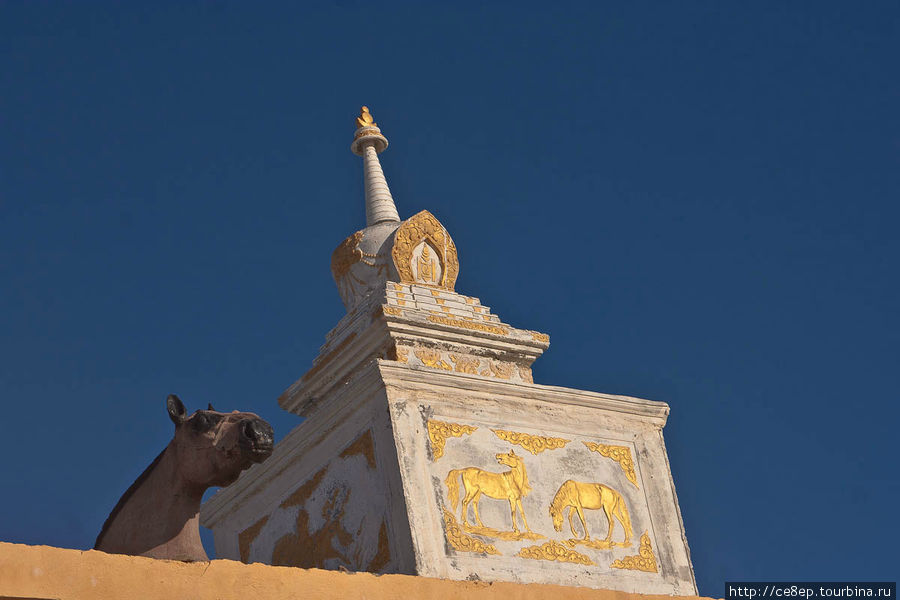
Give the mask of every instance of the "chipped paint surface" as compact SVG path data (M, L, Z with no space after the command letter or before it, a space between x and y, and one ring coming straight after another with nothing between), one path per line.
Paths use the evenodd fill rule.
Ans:
M262 562L278 566L285 566L379 572L390 562L391 554L386 520L387 506L383 480L378 474L372 431L367 429L326 465L293 490L275 509L239 534L241 560L245 562Z

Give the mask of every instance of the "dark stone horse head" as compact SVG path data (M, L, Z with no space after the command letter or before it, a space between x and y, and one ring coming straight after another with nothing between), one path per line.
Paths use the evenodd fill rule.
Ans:
M273 450L273 431L270 425L255 414L241 412L223 413L215 411L210 404L209 410L199 410L188 416L183 403L176 395L167 397L167 412L175 425L175 434L171 442L124 494L107 519L93 548L107 552L192 561L208 560L199 537L199 511L203 494L209 487L229 485L237 479L242 471L270 456Z

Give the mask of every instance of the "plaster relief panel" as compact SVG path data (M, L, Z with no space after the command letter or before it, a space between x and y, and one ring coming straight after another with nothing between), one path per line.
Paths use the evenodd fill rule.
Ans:
M654 551L654 534L648 502L640 486L640 470L635 460L637 453L632 441L494 425L436 417L427 419L429 463L428 468L444 536L446 557L464 556L489 561L520 561L524 569L532 560L565 563L597 572L636 571L651 577L659 572Z
M429 242L424 240L414 248L410 259L411 263L410 265L415 283L430 285L438 285L442 280L442 267L439 258L440 254Z

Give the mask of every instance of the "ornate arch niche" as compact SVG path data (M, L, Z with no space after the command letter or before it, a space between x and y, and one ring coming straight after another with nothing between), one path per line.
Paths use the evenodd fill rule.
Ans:
M443 225L427 210L424 210L403 222L396 232L392 252L392 258L402 283L415 283L444 288L453 291L459 269L459 265L455 245Z

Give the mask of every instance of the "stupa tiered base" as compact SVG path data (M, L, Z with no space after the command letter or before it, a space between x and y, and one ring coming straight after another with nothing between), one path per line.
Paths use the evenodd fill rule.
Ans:
M214 529L217 557L279 565L414 574L444 578L537 582L676 595L697 593L661 431L668 414L667 404L531 383L531 364L549 344L546 334L509 327L475 299L438 288L388 282L380 294L373 294L336 326L311 370L279 399L281 406L308 418L276 446L275 454L204 505L203 524Z

